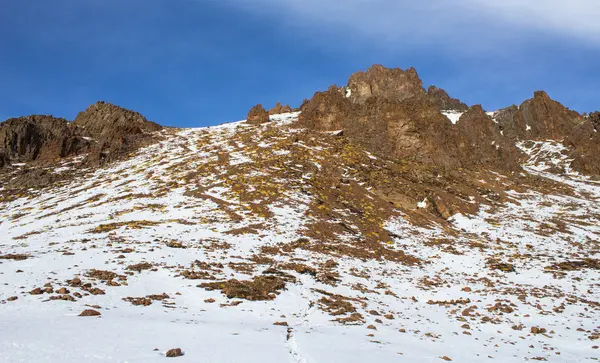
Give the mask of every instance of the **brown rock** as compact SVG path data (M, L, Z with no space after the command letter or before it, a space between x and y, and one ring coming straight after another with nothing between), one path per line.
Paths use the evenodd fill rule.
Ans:
M261 106L260 104L255 106L249 111L246 122L250 124L259 124L266 123L270 121L269 117L269 113L264 109L262 105Z
M350 77L348 84L348 98L354 103L362 104L372 97L388 100L397 103L409 98L425 96L425 91L422 86L422 82L418 76L416 71L413 67L405 71L399 68L391 69L385 67L381 65L375 65L364 72L357 72Z
M299 117L299 125L305 127L321 131L332 131L342 129L344 121L352 114L352 105L348 99L343 95L343 90L334 85L324 92L317 92L311 100L305 102L301 107L301 113Z
M582 116L577 112L570 110L559 103L553 100L543 91L536 91L533 98L525 101L519 106L512 106L499 111L495 116L506 137L513 139L519 139L523 140L532 139L546 139L561 140L570 133L572 129L583 121Z
M62 294L60 295L68 294L71 292L67 289L63 287L56 291L57 294Z
M89 309L87 309L85 310L78 315L82 317L100 316L101 314L101 313L95 310Z
M122 108L118 106L100 101L92 105L85 111L78 114L73 124L84 130L87 135L95 140L94 147L88 156L87 161L92 164L100 164L126 156L139 147L148 143L153 139L152 132L162 129L162 126L148 120L139 113Z
M470 108L466 104L455 98L451 98L445 90L438 88L434 86L430 86L427 91L427 94L430 100L437 106L439 110L444 111L452 110L457 111L466 111Z
M184 355L184 354L180 348L174 348L176 349L171 349L166 352L165 356L168 357L179 357Z
M84 139L81 130L65 119L42 115L34 115L26 117L12 118L0 123L0 164L5 165L18 162L52 162L58 158L74 155L84 152L90 147L90 143Z
M286 113L292 112L292 108L288 105L282 106L280 102L277 102L275 106L271 109L268 111L269 115L272 115Z
M573 128L564 141L564 145L568 147L572 150L571 155L573 159L571 166L574 169L585 174L600 175L600 149L600 112L596 112L589 115L587 119Z
M18 299L18 298L17 296L13 296L8 298L7 297L7 301L14 301Z
M547 332L547 330L545 328L533 327L530 330L530 332L533 334L543 334Z
M32 290L29 293L32 295L40 295L44 293L44 291L40 288L36 288Z

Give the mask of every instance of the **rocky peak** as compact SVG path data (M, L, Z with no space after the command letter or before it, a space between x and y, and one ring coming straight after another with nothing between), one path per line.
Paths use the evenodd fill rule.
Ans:
M457 111L465 111L470 108L464 103L457 99L450 97L446 91L437 87L432 85L428 88L427 93L430 100L442 111L454 110Z
M348 82L348 97L352 103L363 104L369 97L377 97L390 100L395 102L399 102L412 97L421 97L425 95L421 80L418 76L416 70L412 67L405 71L399 68L390 69L380 65L375 65L364 72L360 71L352 75Z
M269 116L269 114L260 103L259 105L254 106L249 112L247 116L247 120L246 122L250 124L259 124L266 123L270 121Z
M82 128L93 137L97 138L103 135L108 135L117 133L138 134L157 131L163 128L159 125L149 121L139 113L106 102L100 101L88 107L85 111L79 113L73 123Z
M514 139L546 139L561 140L570 133L575 126L584 121L580 114L565 107L557 101L552 100L546 92L542 91L536 91L533 98L526 100L519 106L512 106L499 111L495 117L507 136Z

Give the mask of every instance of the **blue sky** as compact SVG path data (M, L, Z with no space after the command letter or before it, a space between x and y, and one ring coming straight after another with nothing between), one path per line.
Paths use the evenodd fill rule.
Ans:
M544 89L555 99L580 112L589 112L600 108L600 0L453 0L431 0L424 4L395 0L118 0L3 0L0 6L0 120L15 116L43 113L73 119L77 113L98 100L105 100L140 112L152 120L171 126L202 126L243 119L251 106L260 102L269 108L277 101L297 106L316 91L325 89L332 84L344 85L350 74L378 63L391 67L416 68L425 85L435 84L469 104L481 104L489 111L520 102L532 96L534 90Z

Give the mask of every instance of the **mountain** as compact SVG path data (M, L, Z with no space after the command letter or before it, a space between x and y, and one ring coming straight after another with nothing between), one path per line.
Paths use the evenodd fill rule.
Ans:
M576 362L596 359L598 351L600 199L598 144L599 114L583 115L570 111L541 91L520 105L489 113L479 105L468 106L435 87L424 88L415 69L403 70L376 66L351 76L347 85L318 92L297 110L279 104L269 111L257 104L244 121L197 129L163 128L132 111L101 102L91 106L72 122L43 115L12 119L0 124L0 142L4 163L0 173L0 320L2 327L0 361L122 361L159 362L173 355L183 362L439 362L521 362L525 360Z

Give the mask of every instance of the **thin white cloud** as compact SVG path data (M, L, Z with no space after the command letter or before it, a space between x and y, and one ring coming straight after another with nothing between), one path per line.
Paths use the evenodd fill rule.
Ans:
M279 21L318 32L327 29L384 43L401 41L416 44L445 42L446 45L474 45L481 46L487 44L545 34L554 37L568 38L600 47L600 0L440 0L418 1L377 0L226 0L224 1L251 11L274 15Z

